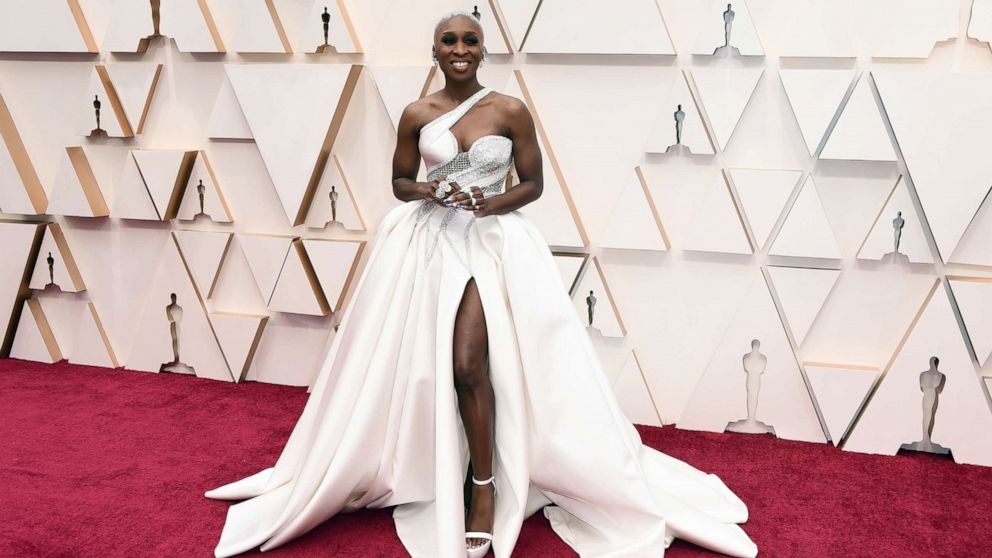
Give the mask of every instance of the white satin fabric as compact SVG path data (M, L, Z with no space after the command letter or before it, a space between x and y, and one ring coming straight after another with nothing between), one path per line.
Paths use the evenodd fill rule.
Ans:
M215 555L228 557L260 546L267 551L304 534L337 513L392 506L397 533L408 552L416 558L465 557L463 483L470 457L453 384L452 353L455 315L467 280L476 278L489 334L489 375L496 395L494 470L497 487L493 547L496 558L510 557L524 520L542 507L555 532L584 558L660 557L675 536L731 556L754 557L758 550L737 523L747 521L748 508L720 480L642 444L639 434L618 406L590 340L565 291L549 248L535 225L517 211L472 220L468 211L455 210L444 231L434 236L449 209L412 200L389 211L376 232L370 256L300 418L275 466L206 493L212 499L246 500L231 506ZM486 88L424 128L419 144L429 170L441 169L459 154L450 127L490 90ZM488 136L471 166L507 162L511 141ZM464 188L493 181L491 174L460 184ZM430 258L425 255L436 237L440 239Z

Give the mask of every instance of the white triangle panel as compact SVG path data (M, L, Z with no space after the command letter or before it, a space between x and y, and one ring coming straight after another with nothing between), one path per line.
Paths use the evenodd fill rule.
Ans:
M788 36L778 55L782 57L854 58L857 54L846 29L841 3L821 2L814 0L801 0L794 3L798 15L789 26Z
M202 302L195 288L175 242L171 241L166 243L145 302L141 317L135 325L134 340L125 364L128 369L159 373L163 366L174 362L174 338L180 362L193 369L197 377L233 382L233 378L221 351ZM175 294L175 304L171 299Z
M662 422L644 378L640 365L635 353L632 350L619 376L612 383L613 391L622 409L630 421L636 424L644 424L658 427L662 427Z
M685 75L678 71L673 82L672 87L664 101L657 107L645 107L649 115L660 107L645 145L645 151L649 153L665 153L670 146L676 145L678 139L676 114L680 109L685 115L682 123L681 144L689 149L692 154L714 154L713 146L705 128L696 103L688 86Z
M905 181L901 179L896 185L857 255L860 259L883 260L887 255L894 254L897 226L897 220L901 220L898 253L909 258L910 262L925 263L934 263L924 231L924 226L919 218Z
M206 217L215 222L229 223L233 221L226 199L219 185L216 177L204 151L198 151L191 173L185 187L185 191L176 216L181 220L193 220L200 216ZM201 193L203 198L201 204Z
M228 64L227 72L264 162L290 222L301 225L303 207L318 160L325 156L336 133L331 124L336 125L335 116L346 106L360 71L360 66L337 64L254 64L232 65Z
M235 37L231 46L232 51L242 53L292 53L292 48L287 37L274 1L270 0L261 1L257 0L250 2L242 2L237 6L240 16Z
M631 174L618 200L599 246L605 248L665 251L670 248L663 225L654 203L638 169L635 173Z
M802 174L802 171L790 170L737 169L729 169L729 173L754 239L756 249L760 250L766 243L773 228L783 211Z
M248 263L263 300L268 304L293 242L293 237L245 234L238 234L238 240L244 255Z
M774 241L769 252L769 255L834 259L839 259L841 255L833 232L824 212L812 175L809 175L806 180L784 223Z
M870 80L868 73L863 73L819 157L823 159L864 160L875 161L896 161L896 155L869 84Z
M952 255L964 232L987 196L992 179L992 167L987 162L988 153L992 152L992 137L987 133L992 126L992 75L983 73L906 72L885 71L873 73L894 133L940 254L945 261Z
M58 215L88 217L104 217L109 215L109 210L102 192L97 182L83 148L76 146L69 146L61 158L46 212L50 215Z
M815 70L811 69L793 70L782 69L778 73L801 131L810 156L815 153L844 98L855 75L852 70Z
M63 292L79 292L84 291L86 287L77 265L60 225L56 223L50 223L46 229L29 284L29 288L40 290L53 283ZM49 266L49 257L51 257L51 266Z
M425 64L412 66L371 66L377 90L395 129L397 128L403 111L408 104L422 97L432 66Z
M134 134L141 134L146 117L154 95L163 66L159 63L117 63L104 66L112 81L121 105Z
M225 358L237 381L243 380L251 363L269 316L259 315L222 313L213 313L210 317L212 323Z
M950 449L956 462L988 466L992 466L992 435L992 414L955 318L944 286L937 283L935 290L867 405L843 447L847 451L892 455L898 452L901 445L923 439L923 392L921 388L922 374L930 368L932 356L938 358L937 370L944 375L944 386L938 396L931 437L933 442Z
M212 294L222 264L229 248L233 237L232 233L178 230L174 233L187 266L202 298L209 298Z
M309 228L321 229L338 226L348 230L366 231L366 224L360 210L349 180L346 175L340 159L337 154L332 153L325 166L319 182L308 213L306 223ZM331 200L333 192L335 199Z
M541 151L544 182L542 194L537 200L520 209L523 214L534 222L549 245L556 246L584 248L586 244L578 216L571 201L563 176L555 158L532 97L525 89L522 73L514 72L509 78L502 92L526 102L536 124L539 138L538 144ZM511 171L511 187L519 181L514 167Z
M692 70L692 76L705 111L721 150L725 150L730 139L764 71L762 68L714 68L700 67Z
M805 369L818 404L828 428L833 443L836 447L846 435L856 415L867 399L870 391L881 374L877 369L859 369L813 364L806 364Z
M676 54L657 4L649 0L616 0L609 10L604 10L599 2L592 0L543 0L530 27L523 50L529 53L609 54Z
M625 337L627 333L612 295L606 282L597 258L594 257L586 268L573 296L573 304L583 326L597 329L605 337ZM593 310L593 321L590 327L587 297L591 291L596 300Z
M980 366L992 361L990 357L992 353L992 279L960 277L950 277L950 285Z
M365 247L365 242L309 239L302 242L331 310L337 312L342 308L346 293L356 273L356 265Z
M786 321L791 329L797 346L801 346L805 338L841 273L837 270L768 266L768 271L778 299L782 306Z
M19 359L39 362L52 363L61 361L63 357L47 318L38 299L29 299L24 302L18 325L10 351L10 357Z
M160 220L159 216L137 164L131 152L126 155L121 174L116 184L114 201L111 213L114 217L128 219L151 220Z
M210 138L219 139L253 139L252 133L232 85L226 75L214 101L213 107L207 127L207 134Z
M31 0L0 2L0 52L50 52L73 53L92 53L99 52L78 0Z
M73 343L73 350L69 360L72 364L116 368L120 365L101 320L93 303L89 302L85 306L76 330L76 334Z
M755 419L773 428L778 438L824 443L825 437L812 403L811 398L762 274L755 269L751 284L693 392L677 424L679 428L717 432L724 432L729 423L747 418L747 383L748 371L744 369L743 358L754 350L753 340L758 340L757 351L766 358L763 367L752 369L751 374L758 374L758 392Z
M680 248L684 250L744 254L752 254L752 250L730 192L724 175L720 174L710 186L706 196L696 208L683 244Z
M324 316L331 312L316 275L303 247L302 241L295 239L288 254L268 304L268 309L272 311L311 315L316 316Z

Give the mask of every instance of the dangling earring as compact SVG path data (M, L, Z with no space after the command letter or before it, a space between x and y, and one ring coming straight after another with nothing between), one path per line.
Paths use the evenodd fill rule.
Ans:
M438 64L438 59L436 53L436 48L432 47L432 55L433 63L436 67Z
M480 68L482 66L487 54L487 51L484 45L481 50L482 55L480 58L479 64Z

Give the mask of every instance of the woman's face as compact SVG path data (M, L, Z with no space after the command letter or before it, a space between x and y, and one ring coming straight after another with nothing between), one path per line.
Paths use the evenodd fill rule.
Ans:
M443 24L435 37L435 47L439 66L446 77L452 80L461 81L475 77L482 54L482 33L477 22L467 16L455 16Z

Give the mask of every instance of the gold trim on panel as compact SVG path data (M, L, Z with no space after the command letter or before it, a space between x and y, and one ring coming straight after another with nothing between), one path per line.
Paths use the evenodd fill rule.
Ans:
M209 318L209 312L205 304L205 300L196 283L185 255L182 250L181 245L174 231L170 235L175 249L176 249L184 268L186 278L193 290L199 304L200 309L209 327L217 348L221 355L232 381L236 381L229 365L224 355L223 350L212 323Z
M88 301L87 306L92 316L95 325L100 335L108 355L115 368L119 368L121 365L113 349L108 336L97 311L94 304Z
M200 10L216 48L217 52L224 53L226 52L224 45L206 0L197 0Z
M99 49L94 38L78 0L66 0L79 31L83 41L86 46L89 53L99 53Z
M39 301L35 297L25 301L25 305L29 308L50 357L53 362L58 362L64 359L53 332Z
M40 181L21 138L17 130L16 125L2 95L0 95L0 136L4 142L34 210L36 214L44 214L47 208L48 202L47 195Z
M344 183L347 194L355 211L357 217L361 226L362 230L367 230L367 225L365 220L363 217L355 196L341 162L337 154L333 154L332 158Z
M355 29L347 9L343 0L337 0L338 10L351 38L353 44L357 53L364 53L357 33Z
M293 52L292 48L277 10L274 4L274 0L265 0L266 7L272 20L274 26L284 50L285 54L292 54Z
M96 65L94 69L97 73L112 109L120 127L124 137L133 137L134 133L128 120L116 89L106 68L104 65Z
M143 106L140 118L137 126L134 132L136 134L142 134L143 129L150 106L163 68L163 64L158 64Z
M547 156L557 180L582 242L583 247L588 247L589 240L566 181L563 173L548 139L547 133L542 123L535 104L520 70L513 70L527 105L528 105Z
M514 53L516 50L513 45L507 29L506 29L502 20L502 12L497 6L495 0L488 0L489 6L497 25L503 40L510 54Z
M311 176L296 213L296 217L293 221L293 226L303 225L310 208L325 167L330 156L330 153L340 129L344 117L364 66L360 65L352 65L351 69L343 87L338 103L317 158Z
M59 223L53 222L48 225L49 230L61 256L64 266L72 281L73 287L76 292L87 290L81 274L72 254L66 239Z
M893 365L931 302L935 294L938 290L942 282L939 277L934 279L933 283L928 293L923 302L918 309L911 323L907 328L892 354L882 370L878 378L867 394L864 402L852 420L846 434L852 433L856 430L858 423L864 412L871 404L875 394L884 381L890 369ZM840 447L843 448L843 443L847 441L845 439Z
M601 266L597 257L593 257L592 260L605 290L616 320L624 337L628 336L628 333L621 316L620 312Z
M172 191L169 201L162 215L162 220L165 221L176 218L183 198L185 194L187 184L191 175L198 151L185 151ZM215 180L215 191L217 185ZM213 178L212 171L211 178Z
M66 151L76 176L86 198L90 211L94 217L104 217L109 216L109 208L95 177L84 150L79 146L68 146Z
M259 318L258 324L242 368L236 375L233 369L231 371L235 379L235 383L239 383L245 380L253 360L269 318L269 315L253 314L249 314L230 312L214 312L210 316L231 316L249 318ZM227 360L227 356L224 351L224 347L218 343L222 354L230 370L231 366Z
M0 220L0 223L14 223L25 226L33 225L35 229L35 235L32 241L32 245L28 252L27 259L24 266L20 284L14 301L8 326L0 345L0 358L9 357L13 342L13 338L19 323L24 303L31 295L29 284L43 239L44 228L43 223L26 223L22 221ZM9 261L4 263L9 266ZM2 104L2 98L0 98L0 104Z
M635 172L648 203L649 208L665 244L666 250L671 250L671 245L670 240L653 197L648 187L647 183L640 166L635 166Z
M321 310L321 315L324 316L331 312L330 306L317 276L314 268L301 239L297 238L292 243L302 266L313 294Z

